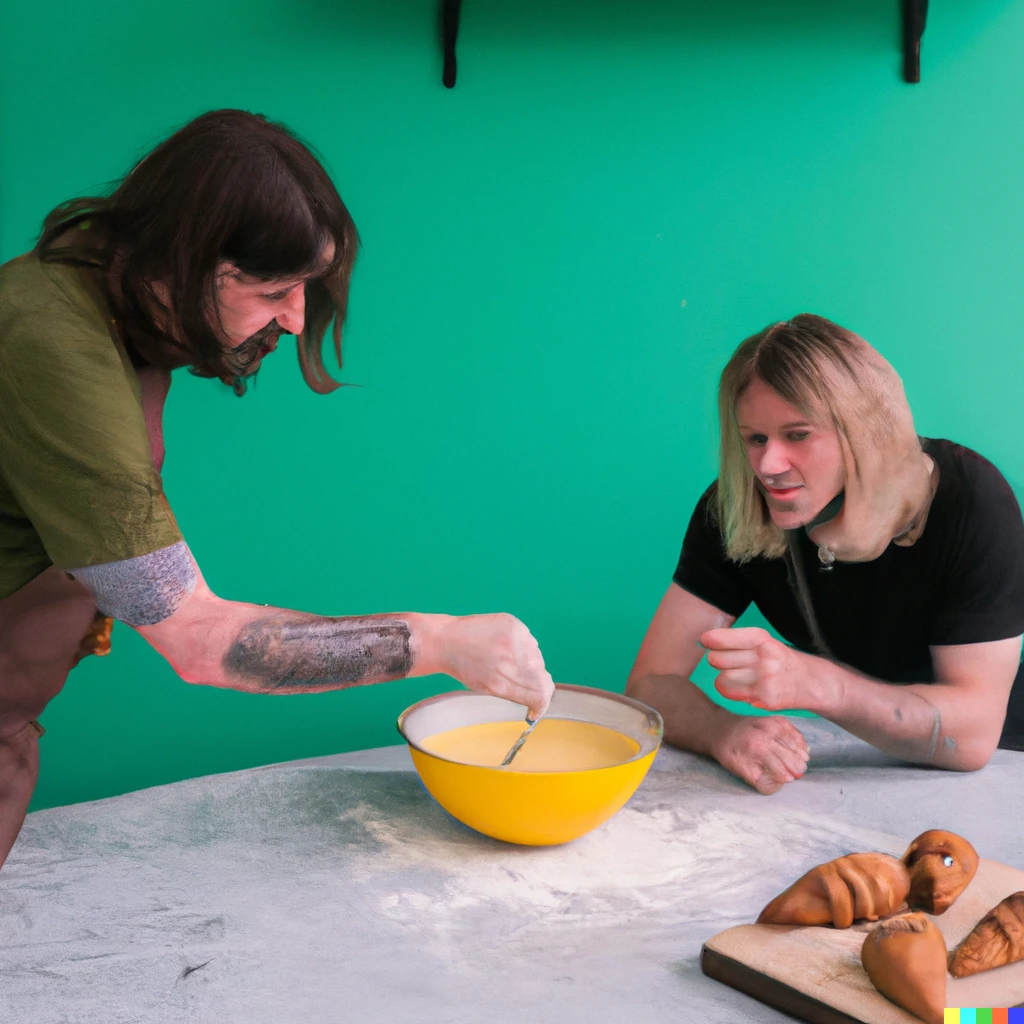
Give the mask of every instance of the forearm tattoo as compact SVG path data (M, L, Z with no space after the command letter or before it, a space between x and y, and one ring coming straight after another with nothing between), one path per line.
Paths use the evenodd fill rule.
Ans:
M256 685L258 689L277 694L312 692L406 677L412 668L409 625L401 619L389 616L328 618L291 612L282 612L258 617L244 626L224 656L223 668L230 677Z

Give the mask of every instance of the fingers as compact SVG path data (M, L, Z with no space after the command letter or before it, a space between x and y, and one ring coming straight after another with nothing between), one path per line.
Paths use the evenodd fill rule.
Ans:
M550 674L545 671L539 681L539 693L529 702L529 716L531 721L535 721L544 715L547 711L554 692L554 683Z
M777 792L787 783L794 780L790 778L776 775L766 766L759 766L759 769L752 779L745 780L762 795L771 795Z
M770 795L776 792L786 784L798 778L770 751L762 751L756 757L743 759L733 771L745 782L764 795Z
M739 628L722 628L709 630L703 633L700 638L701 645L710 650L739 650L756 648L771 638L770 634L765 630L759 627L741 627Z
M713 649L708 651L707 658L708 664L717 669L724 670L753 667L759 664L757 648L746 648L742 649Z
M793 781L800 778L806 773L810 755L809 747L803 742L796 744L788 736L785 740L777 739L772 762L775 777Z
M778 747L764 755L763 759L757 764L755 777L752 783L758 791L767 795L776 792L788 783L795 781L803 775L806 769L806 762L788 748Z
M770 744L771 754L793 775L798 777L805 773L810 754L810 749L801 732L795 727L790 719L780 716L757 718L755 728L764 735L766 742Z
M760 672L754 669L736 669L722 672L717 676L714 682L715 687L721 695L731 700L742 701L759 707L758 700L762 695L752 688L760 679Z
M806 763L810 755L810 748L801 732L789 719L781 717L766 719L766 723L773 723L776 733L776 737L778 742L801 756Z
M805 774L809 757L809 753L791 748L785 745L779 745L774 760L775 765L781 768L789 777L786 781L791 781L801 777Z
M775 793L785 785L802 777L806 772L809 756L809 749L800 732L789 720L781 717L745 718L735 723L730 731L728 743L718 756L722 765L761 793L767 795Z
M470 688L525 706L527 710L527 716L532 722L546 715L554 692L554 683L548 672L543 672L531 680L521 678L511 679L507 677L493 678L476 685L467 684Z
M482 663L480 676L475 685L467 679L462 680L472 687L526 706L529 719L535 720L543 716L547 711L554 692L554 683L546 667L538 643L525 625L513 616L502 613L493 615L472 617L484 631L480 638Z
M482 681L480 686L474 687L490 694L525 706L531 719L542 717L548 709L554 690L554 684L552 678L541 663L538 667L527 668L521 664L504 666L502 671Z
M513 663L511 667L514 680L522 694L517 700L527 706L530 720L536 721L546 713L554 692L554 683L550 674L547 670L538 643L526 626L515 619L516 642Z

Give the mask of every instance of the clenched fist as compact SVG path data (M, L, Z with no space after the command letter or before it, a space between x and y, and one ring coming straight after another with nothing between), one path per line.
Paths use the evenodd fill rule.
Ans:
M714 686L725 698L744 702L765 710L805 709L809 707L813 675L810 670L813 657L795 650L775 639L765 630L757 627L711 629L701 635L700 642L708 650L707 661L720 672Z

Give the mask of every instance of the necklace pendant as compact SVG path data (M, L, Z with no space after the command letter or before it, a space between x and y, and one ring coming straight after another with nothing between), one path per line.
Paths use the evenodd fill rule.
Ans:
M835 555L824 545L820 545L817 552L820 564L819 571L832 571L835 561Z

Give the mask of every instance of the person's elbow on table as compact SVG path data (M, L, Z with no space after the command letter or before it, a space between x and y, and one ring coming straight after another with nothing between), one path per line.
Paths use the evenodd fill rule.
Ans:
M937 766L964 773L979 771L988 764L998 747L1004 716L988 708L971 708L959 716L960 724L947 729L944 722L941 754L935 759Z
M979 771L988 764L997 748L997 742L981 746L976 746L967 752L963 752L957 764L951 766L951 770L967 773Z
M965 772L977 771L988 764L1000 743L1014 681L1021 669L1021 656L1024 638L1019 636L970 644L933 646L930 651L938 682L931 685L913 684L907 688L930 702L939 725L935 743L937 761L942 767Z

